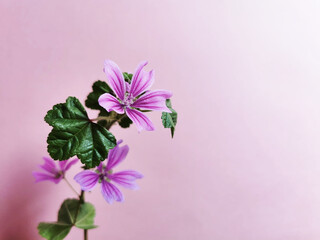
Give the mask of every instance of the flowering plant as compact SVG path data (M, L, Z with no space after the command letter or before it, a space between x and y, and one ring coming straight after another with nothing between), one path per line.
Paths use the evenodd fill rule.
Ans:
M109 131L112 126L117 123L123 128L129 128L133 122L139 131L154 131L154 125L145 113L151 111L161 111L163 127L171 129L171 135L174 136L175 127L177 123L177 112L172 108L170 99L172 95L169 91L161 90L149 90L154 81L154 71L147 72L143 69L148 62L142 62L137 68L134 74L122 73L117 64L110 60L106 60L104 66L107 82L97 81L93 84L92 91L86 99L85 104L90 109L99 110L98 118L89 119L86 110L76 97L68 97L65 103L56 104L45 116L45 120L52 128L47 139L49 157L44 157L44 164L40 166L42 172L33 172L36 182L45 181L51 181L57 184L63 179L77 195L77 198L67 199L61 205L56 222L41 222L38 226L39 235L49 240L60 240L65 238L74 226L84 230L84 240L88 239L88 230L98 227L94 225L95 209L91 203L85 202L85 192L93 190L96 185L100 185L101 193L106 202L110 204L115 201L121 202L125 199L118 187L137 189L136 180L144 177L141 173L131 170L113 171L127 156L129 149L128 145L120 146L122 140L117 141L114 135ZM73 179L80 185L81 192L76 190L65 176L68 169L79 161L83 164L82 169ZM57 165L54 160L59 160ZM70 160L74 156L78 157Z

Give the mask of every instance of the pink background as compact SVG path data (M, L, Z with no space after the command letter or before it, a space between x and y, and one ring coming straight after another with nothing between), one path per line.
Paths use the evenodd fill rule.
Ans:
M124 130L114 126L112 130L118 139L123 139L131 148L127 160L119 169L131 168L141 171L146 177L138 183L141 189L137 191L124 190L126 201L122 204L107 205L98 189L87 195L87 200L95 204L97 211L96 223L101 227L89 232L90 239L212 240L307 240L320 240L320 105L320 1L277 0L265 1L248 0L236 1L204 0L198 1L176 0L147 1L99 0L39 1L0 0L0 103L1 115L0 162L0 239L29 240L39 239L36 228L38 221L54 221L59 206L65 197L73 197L73 193L63 184L56 185L49 183L35 184L31 172L37 168L46 152L46 137L51 128L42 120L45 114L56 102L63 102L70 94L84 101L94 81L98 79L106 80L102 70L104 58L110 58L117 62L123 70L132 71L141 60L149 60L148 69L156 70L156 83L153 87L173 90L173 104L180 114L175 138L171 141L169 130L161 128L160 113L149 113L158 131L138 134L135 128ZM74 229L66 239L82 239L82 231ZM79 171L80 164L67 174L70 179Z

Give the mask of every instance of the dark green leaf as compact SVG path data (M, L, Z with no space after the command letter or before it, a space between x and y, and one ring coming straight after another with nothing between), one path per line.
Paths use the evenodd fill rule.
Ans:
M163 125L166 128L171 128L171 135L173 139L176 123L177 125L177 113L172 107L170 99L167 99L166 102L167 107L173 112L171 113L163 112L161 117Z
M54 105L52 110L48 111L47 115L45 117L45 121L51 126L57 129L65 130L71 128L81 128L83 124L83 122L85 122L89 121L88 118L86 111L82 105L79 101L79 100L74 97L69 97L66 101L66 103Z
M63 202L60 208L58 215L58 221L50 223L41 222L38 226L39 234L43 237L49 240L61 240L65 238L70 231L73 226L83 229L88 229L97 228L94 224L95 210L93 205L89 203L82 203L77 199L68 199Z
M101 95L105 93L109 93L114 96L116 96L106 82L104 82L99 80L94 83L92 87L93 91L89 94L85 102L86 106L91 109L100 110L98 116L110 117L111 113L115 114L110 118L110 122L111 121L121 118L121 114L117 114L114 112L108 112L103 108L99 105L98 100ZM124 128L128 128L132 122L131 120L126 117L124 117L119 123L120 126ZM130 83L132 78L132 74L131 74L124 72L123 75L125 79L128 83ZM105 120L101 120L97 122L99 125L104 127L108 126L108 122Z
M91 168L99 165L101 161L105 160L108 155L108 150L113 148L116 144L116 139L110 132L101 126L90 121L84 108L79 101L79 100L74 97L69 97L64 104L58 104L53 107L53 109L48 112L45 118L46 122L53 127L47 139L48 147L48 151L51 157L56 160L65 160L76 155L87 167Z
M113 95L115 94L113 92L107 83L103 81L99 80L93 84L92 89L93 90L87 97L85 104L88 108L99 110L105 110L99 105L98 100L101 95L105 93L109 93Z
M131 119L126 116L124 117L119 121L119 125L123 128L126 128L131 127L129 126L133 123Z

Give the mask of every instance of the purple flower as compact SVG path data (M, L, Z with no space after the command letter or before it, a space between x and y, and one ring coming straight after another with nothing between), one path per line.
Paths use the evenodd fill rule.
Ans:
M74 178L80 185L82 190L87 191L91 191L95 187L98 182L101 183L101 191L103 196L107 202L111 204L114 200L120 202L124 200L123 194L120 191L113 183L128 189L137 189L138 187L134 180L143 178L143 175L136 171L129 170L113 173L113 168L115 167L125 159L128 153L129 149L127 145L120 147L118 146L123 142L120 140L115 148L111 149L109 152L107 165L106 166L102 163L97 167L95 171L85 170L77 174Z
M63 179L66 171L73 165L78 161L78 159L59 161L58 167L52 159L47 157L43 157L43 160L46 162L44 163L45 164L38 166L46 172L42 173L44 172L33 172L33 176L35 177L36 181L37 182L49 180L57 184L58 183Z
M142 68L147 65L146 61L139 64L132 78L131 84L125 82L123 75L117 64L110 60L106 60L104 66L104 71L107 75L108 83L116 95L115 97L108 93L102 94L98 101L100 105L108 111L114 111L120 114L126 113L129 118L135 123L139 132L144 129L148 131L154 130L154 127L150 119L139 110L155 110L165 112L171 112L166 105L166 99L169 99L172 95L169 91L161 90L155 90L153 91L149 90L154 81L154 71L146 72Z

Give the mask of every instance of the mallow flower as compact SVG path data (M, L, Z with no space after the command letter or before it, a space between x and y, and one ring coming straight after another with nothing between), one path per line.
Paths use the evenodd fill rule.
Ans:
M108 93L102 94L98 100L99 104L109 112L114 111L120 114L126 114L136 125L139 132L144 129L145 130L150 131L154 130L154 125L147 116L139 110L153 110L172 113L166 106L166 99L169 99L173 95L169 91L163 90L149 90L154 81L154 71L147 72L143 70L143 67L147 65L146 61L139 64L133 76L130 84L125 81L122 73L117 64L110 60L106 60L104 64L104 71L106 74L109 85L117 97L115 97Z
M77 174L74 178L75 181L79 183L83 191L91 191L99 182L101 185L101 192L105 200L110 204L114 201L122 202L124 199L123 195L116 185L121 186L125 188L132 189L137 189L138 187L134 180L144 177L141 173L131 170L121 171L114 173L113 168L115 167L125 159L130 148L126 145L122 147L118 146L122 143L121 139L117 144L117 146L109 151L108 158L106 166L102 163L97 167L95 171L89 170L85 170Z
M39 165L39 167L45 172L33 172L33 176L35 177L36 181L37 182L49 180L57 184L58 183L63 179L67 170L78 161L78 159L59 161L58 166L57 165L53 159L47 157L43 157L44 163L43 165Z

